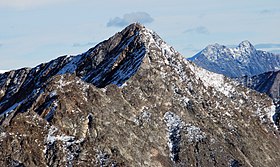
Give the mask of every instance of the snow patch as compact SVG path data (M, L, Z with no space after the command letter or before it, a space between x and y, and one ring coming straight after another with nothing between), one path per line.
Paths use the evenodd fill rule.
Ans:
M64 74L68 73L73 74L77 68L78 62L81 60L82 56L83 55L80 55L76 56L69 56L67 57L68 61L71 61L65 65L57 74Z
M162 61L166 64L165 65L171 66L174 70L180 77L181 78L179 78L182 82L187 80L187 75L185 74L184 65L184 64L179 62L178 59L178 58L182 61L187 61L181 56L175 56L180 54L178 52L174 50L174 48L169 45L164 41L153 31L146 28L142 31L142 32L144 40L147 41L146 47L148 48L152 48L150 49L153 50L155 49L151 49L155 47L159 50L160 50L163 56L161 56L165 59ZM161 77L162 75L164 79L166 76L166 74L162 72L161 73Z
M58 87L59 89L63 89L63 87L64 87L71 84L73 82L69 81L67 83L64 79L64 78L63 74L58 82Z
M201 142L202 140L206 138L206 134L203 132L202 132L200 128L196 126L188 124L189 125L186 125L187 134L188 140L188 142L193 143Z
M74 140L75 137L71 136L64 135L64 134L60 136L59 135L55 135L55 134L58 130L55 126L51 126L48 133L47 137L46 142L51 145L55 142L58 141L67 142L73 140Z
M109 166L110 164L110 158L109 154L105 153L106 152L99 151L99 152L96 156L98 161L97 164L99 164L100 167L102 167ZM113 163L111 166L113 167L114 165Z
M55 143L55 142L60 141L62 142L63 146L63 152L66 153L65 159L68 167L73 165L72 162L74 158L74 157L78 155L79 149L79 144L83 142L84 140L84 138L78 139L80 140L75 140L75 137L73 136L69 136L64 134L60 135L58 135L58 128L54 126L51 126L49 129L47 137L45 140L45 147L43 151L46 157L49 151ZM72 145L77 145L77 147L72 147L75 148L74 151L71 146L74 146Z
M271 106L264 109L267 115L271 122L274 122L273 117L276 111L276 107L273 103Z
M57 96L57 91L52 91L49 95L50 98L52 98L56 96Z
M168 140L168 144L167 142L169 148L171 160L175 162L179 160L180 144L181 139L181 135L180 133L182 128L184 124L180 118L179 116L172 112L166 112L164 115L164 120L166 124L167 128L167 132L168 132L167 136Z
M152 114L149 112L147 107L145 105L143 108L142 106L142 111L139 116L138 116L134 119L134 123L138 125L139 126L141 126L145 123L150 122L150 121Z
M7 133L3 132L1 132L0 135L0 140L1 140L6 137L7 137Z
M229 83L225 82L225 78L223 75L214 73L201 68L194 65L190 63L190 65L189 66L196 78L197 79L201 80L203 84L206 88L211 87L212 87L217 91L221 92L222 93L226 96L228 97L235 92L234 84L233 86L232 83Z

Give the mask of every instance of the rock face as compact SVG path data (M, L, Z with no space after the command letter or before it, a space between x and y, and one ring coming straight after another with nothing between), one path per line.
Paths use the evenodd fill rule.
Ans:
M280 71L270 71L272 72L267 72L262 74L250 77L247 76L243 77L234 79L239 82L243 85L259 92L264 93L265 93L270 96L273 100L276 106L276 113L273 117L275 123L278 127L279 129L280 123Z
M272 72L267 72L262 74L250 77L246 76L245 77L237 78L238 81L242 83L246 86L259 92L268 94L271 98L276 99L280 99L280 77L280 71L270 71Z
M212 73L201 68L186 60L155 33L138 24L132 24L122 31L83 54L74 57L64 56L45 64L40 65L32 69L25 68L0 74L0 111L1 115L0 140L0 166L157 166L227 166L232 167L243 166L276 167L280 160L280 143L278 133L275 129L271 120L275 109L271 99L264 95L243 87L221 75Z
M203 50L191 58L188 59L192 61L197 65L213 72L225 75L232 78L244 76L252 76L261 74L267 72L272 71L279 70L280 66L280 55L273 54L268 52L257 50L254 47L249 41L244 41L235 48L228 48L222 45L217 44L208 46Z
M232 78L243 85L257 91L261 93L265 93L272 98L276 107L276 114L273 116L275 124L279 127L280 116L279 81L278 71L280 67L280 55L277 55L255 49L253 45L248 41L243 41L238 47L234 48L228 48L224 46L218 44L210 45L193 57L189 59L199 66L203 68L213 72L222 74L228 77Z

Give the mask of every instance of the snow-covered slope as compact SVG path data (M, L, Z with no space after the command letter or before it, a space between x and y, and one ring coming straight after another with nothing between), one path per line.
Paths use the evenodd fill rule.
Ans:
M280 55L273 54L268 52L257 50L254 47L249 41L243 41L235 48L228 48L225 46L217 44L207 46L206 48L191 58L188 59L200 66L210 71L234 78L236 77L257 75L262 73L270 71L274 71L280 69Z
M121 166L240 166L277 166L280 160L280 151L279 137L271 119L275 109L271 99L266 96L241 86L222 75L213 73L199 67L187 60L159 37L156 33L139 24L132 24L117 34L81 55L60 57L54 60L31 69L25 68L0 74L0 166Z

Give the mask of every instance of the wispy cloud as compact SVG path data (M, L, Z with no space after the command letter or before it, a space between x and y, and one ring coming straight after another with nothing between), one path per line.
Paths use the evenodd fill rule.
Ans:
M280 9L265 9L261 11L260 10L260 14L271 14L280 13Z
M279 54L280 52L280 44L272 43L264 43L260 44L256 44L255 47L257 49L264 50L272 53Z
M111 26L119 27L123 27L131 23L135 22L139 22L143 24L150 23L152 23L154 20L148 13L144 12L132 12L134 13L130 13L124 14L122 18L118 17L116 17L112 19L107 23L107 27L113 27Z
M97 44L94 42L89 42L87 43L75 43L71 46L76 47L84 47L91 46L89 47L93 46L92 47Z
M276 44L266 43L264 44L258 44L254 46L258 49L267 48L280 48L280 44Z
M239 45L230 44L225 46L229 48L234 48L238 46Z
M188 33L203 34L209 34L210 33L208 29L204 26L200 26L192 28L186 30L185 32L184 30L184 33Z
M202 50L202 49L195 48L192 44L189 44L185 46L182 50L182 51L186 52L186 51L190 53L188 55L184 55L184 56L189 57L193 56Z
M10 8L19 9L27 9L36 7L41 6L47 5L60 3L64 2L75 1L73 0L1 0L0 3L0 8L6 8L6 7Z
M280 49L278 50L271 50L270 52L277 54L280 54Z

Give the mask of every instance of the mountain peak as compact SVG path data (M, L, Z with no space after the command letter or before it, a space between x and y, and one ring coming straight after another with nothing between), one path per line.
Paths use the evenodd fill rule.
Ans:
M1 153L0 166L144 166L209 166L235 166L239 164L246 166L276 166L280 156L274 153L280 149L279 140L273 131L270 113L274 112L271 100L266 97L239 86L221 75L215 74L200 68L184 59L181 55L168 45L154 32L135 22L105 41L101 42L97 46L78 56L64 56L30 69L25 68L0 75L0 137ZM264 161L258 157L270 156L271 161ZM239 147L247 148L245 152L236 151ZM253 140L259 136L264 136L259 140ZM250 152L258 154L253 157ZM264 141L268 147L263 147ZM254 129L254 133L247 133Z
M137 22L133 23L132 23L123 29L122 32L124 31L133 30L140 30L144 28L145 28L145 26Z
M243 41L238 45L248 45L252 46L253 45L249 42L251 41L245 40Z
M237 47L233 48L229 48L225 46L217 44L207 46L207 47L197 54L188 60L190 60L194 62L198 65L206 69L216 73L223 74L226 76L231 77L250 76L257 75L265 72L274 70L280 66L280 56L275 55L264 51L256 50L254 46L247 40L240 43Z
M216 49L220 48L224 48L226 46L222 45L221 45L217 43L209 45L205 48L210 48L208 49L214 48L218 48Z
M243 41L238 45L238 48L242 48L246 49L255 50L254 46L247 40Z

